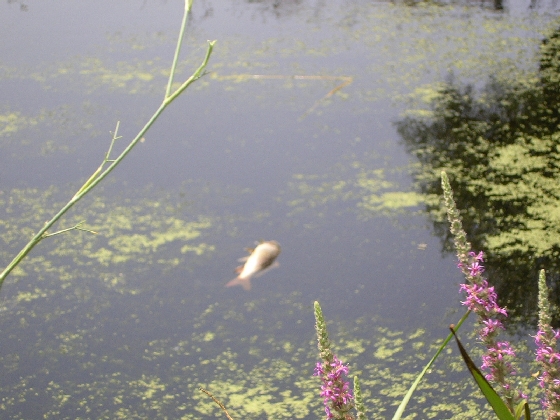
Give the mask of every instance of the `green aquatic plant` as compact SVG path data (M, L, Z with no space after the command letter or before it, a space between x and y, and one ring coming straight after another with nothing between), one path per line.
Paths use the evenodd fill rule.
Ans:
M466 299L462 303L469 309L457 326L451 326L452 334L456 336L457 330L470 313L475 313L478 318L478 341L486 348L481 369L489 371L486 375L482 374L457 338L457 342L462 356L475 381L500 420L529 419L530 414L527 395L519 390L514 361L516 354L509 342L505 340L497 341L499 331L503 329L502 319L508 312L497 304L497 294L482 275L484 271L484 253L474 253L463 229L460 215L453 197L453 193L446 172L441 173L445 206L458 257L458 267L466 277L466 282L460 286L460 291L466 292ZM319 353L322 362L318 362L314 374L320 377L323 382L320 395L324 400L326 419L346 420L355 418L349 411L356 406L360 420L365 418L365 410L358 381L355 377L354 396L349 389L349 384L343 377L348 374L348 369L332 351L326 328L326 325L319 302L314 303ZM542 401L542 406L546 413L547 420L556 420L559 414L560 354L557 349L557 343L560 333L550 327L550 308L548 298L548 291L544 279L544 272L541 272L539 283L539 319L539 330L535 338L538 347L535 359L542 364L543 372L539 379L545 395ZM400 404L393 419L400 420L413 393L424 376L449 341L449 336L440 347L425 369L419 374ZM498 390L494 390L490 382L497 386Z
M192 75L188 78L176 89L172 90L177 64L183 41L187 18L192 6L192 0L185 0L185 4L181 27L175 51L164 98L161 104L139 132L116 158L111 158L111 152L116 141L121 138L118 135L119 123L117 123L109 149L101 164L97 169L64 206L34 234L32 238L12 260L0 274L0 288L8 275L14 270L36 245L44 239L73 230L88 230L82 227L83 221L73 226L49 233L50 229L79 201L112 172L112 171L144 137L146 133L166 108L194 82L203 76L214 46L215 41L208 41L206 54L202 62Z

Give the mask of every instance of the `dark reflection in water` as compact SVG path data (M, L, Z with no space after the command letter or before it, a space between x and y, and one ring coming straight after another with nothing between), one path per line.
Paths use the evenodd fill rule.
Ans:
M496 11L531 9L556 9L557 1L553 0L549 2L541 0L530 0L530 2L515 0L478 0L474 1L470 0L383 0L395 4L399 4L412 7L425 4L447 5L452 4L456 5L479 6L479 7ZM251 5L255 12L263 16L270 15L276 18L280 18L298 13L306 8L312 7L318 15L322 9L329 7L329 3L323 0L313 2L302 0L293 0L289 1L281 0L244 0L245 3ZM347 6L350 8L355 4L362 3L359 1L350 1Z
M530 3L513 0L476 0L478 1L466 0L461 1L453 0L384 0L391 3L399 4L411 7L424 4L448 5L450 4L461 5L476 6L497 11L502 11L510 9L519 9L523 8L530 9L556 8L556 0L549 3L541 0L530 0ZM313 2L302 0L244 0L244 3L251 5L254 12L259 14L264 17L268 15L276 18L280 18L296 14L305 9L311 7L318 13L323 9L329 7L329 3L323 0ZM362 3L359 1L351 1L347 3L350 9L355 4Z
M452 81L439 91L432 108L433 114L429 119L406 118L397 123L398 130L411 153L422 163L416 175L418 188L425 194L435 196L441 192L439 174L442 169L450 173L458 207L463 210L464 225L475 250L485 250L489 256L488 267L489 279L496 287L502 305L506 305L516 321L535 324L537 314L537 285L538 271L543 268L547 269L552 301L556 306L555 324L560 323L560 227L558 213L560 206L560 134L558 130L560 122L560 33L557 29L541 45L539 70L536 79L508 81L492 80L479 93L471 86L462 86ZM435 232L442 238L444 251L451 252L454 245L440 206L433 203L427 207L434 219Z
M28 11L28 5L20 0L7 0L8 4L18 4L21 11L25 12Z
M271 17L278 19L283 19L311 9L314 10L316 16L320 15L324 9L330 7L329 1L319 0L314 2L303 0L231 0L228 6L238 13L250 12L255 19L258 15L263 21ZM391 3L412 7L423 4L450 5L448 4L475 6L496 11L513 10L555 10L557 6L557 0L531 0L527 1L519 0L450 0L384 0ZM206 0L198 2L203 6L196 19L202 19L210 17L214 14L215 7L211 1ZM25 12L30 10L29 4L21 0L6 0L9 5L19 6L20 11ZM354 2L349 2L348 7L352 8ZM224 1L219 5L223 8Z

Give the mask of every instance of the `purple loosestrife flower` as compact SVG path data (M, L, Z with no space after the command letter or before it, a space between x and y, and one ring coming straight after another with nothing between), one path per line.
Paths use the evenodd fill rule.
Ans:
M483 363L480 369L488 371L486 378L499 386L498 392L504 397L507 405L512 412L520 400L527 397L513 387L513 376L516 372L512 364L515 354L508 341L497 341L498 332L504 328L500 317L507 317L507 311L497 304L497 295L494 290L482 276L485 270L483 265L484 259L484 252L475 253L471 249L471 244L467 242L466 233L463 229L460 215L453 198L453 194L446 174L442 171L442 186L444 194L444 199L449 221L451 226L450 230L455 239L455 246L459 262L458 266L466 277L466 283L460 285L460 291L466 292L466 299L462 303L471 311L477 315L480 328L478 334L479 340L486 346L486 353L483 357Z
M354 407L354 398L349 388L349 384L344 377L348 374L348 367L343 364L331 350L325 323L319 303L315 302L314 304L318 342L318 346L322 362L318 362L315 369L314 375L320 377L322 381L321 392L325 408L326 415L326 419L345 420L354 420L354 416L348 412Z
M348 374L348 367L344 365L334 354L331 362L318 362L316 366L314 375L321 377L323 384L321 387L321 395L324 399L325 410L328 419L348 418L347 411L353 407L353 397L349 388L349 384L343 376Z
M544 391L544 397L541 401L547 420L560 419L560 354L557 348L557 343L560 338L560 331L552 329L550 324L551 320L549 301L544 269L539 272L539 330L534 338L537 345L536 359L541 365L543 372L539 378L539 382Z

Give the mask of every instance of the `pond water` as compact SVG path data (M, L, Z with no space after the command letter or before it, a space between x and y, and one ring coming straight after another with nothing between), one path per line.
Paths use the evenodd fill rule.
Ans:
M556 12L552 4L529 10L527 3L509 4L503 12L480 5L456 5L375 3L362 1L232 1L225 2L195 1L177 77L184 80L202 60L208 38L217 40L206 74L169 107L123 163L104 182L67 214L56 228L63 229L81 221L98 235L78 230L43 241L5 282L0 297L1 364L0 409L4 418L217 418L220 409L197 389L202 385L221 399L234 418L317 418L322 415L317 379L312 377L316 354L312 305L318 299L328 320L334 349L362 379L366 403L374 418L390 418L413 377L434 350L431 346L462 313L455 257L444 253L412 186L410 158L393 124L410 110L420 108L426 92L450 76L479 84L491 76L511 77L535 70L539 41L555 24ZM182 15L182 2L147 1L9 2L0 5L0 183L1 260L5 266L37 229L59 209L102 162L116 125L120 121L116 151L122 150L161 103ZM469 383L454 350L447 361L436 368L409 410L422 418L492 418ZM252 291L224 287L241 257L260 239L281 243L280 267L254 280ZM465 397L455 408L443 403Z

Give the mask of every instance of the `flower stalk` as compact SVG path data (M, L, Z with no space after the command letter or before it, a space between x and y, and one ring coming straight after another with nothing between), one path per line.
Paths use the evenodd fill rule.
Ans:
M461 303L477 315L479 328L478 333L478 339L486 348L486 352L483 356L481 370L489 372L485 375L487 380L495 383L498 387L497 391L504 399L509 409L513 414L519 402L528 397L516 389L513 378L516 373L513 363L515 353L508 341L498 341L499 331L504 329L502 319L508 315L506 309L499 306L497 302L497 295L494 289L483 276L484 270L484 252L475 253L471 249L471 245L467 240L466 233L463 229L460 215L453 198L453 193L446 173L442 172L441 176L444 199L451 231L455 239L455 246L459 262L458 267L465 276L466 282L460 285L460 291L466 292L466 299Z
M362 397L360 384L359 381L358 376L354 376L354 393L355 403L357 414L357 420L366 420L366 417L365 412L366 412Z
M323 399L325 410L327 420L354 420L355 418L350 412L354 407L354 397L349 388L349 383L345 378L348 373L348 366L343 364L331 350L326 325L319 302L314 302L314 309L316 321L316 327L318 342L318 347L322 361L316 364L314 375L320 377L322 381L321 392ZM361 404L363 411L363 404Z
M557 343L560 336L560 330L554 330L551 326L551 311L548 297L549 291L546 284L545 271L541 270L539 274L539 296L538 300L539 310L539 328L534 340L537 344L536 359L540 364L542 369L542 373L539 378L539 383L544 392L544 397L541 401L547 420L560 419L560 353L558 352Z

